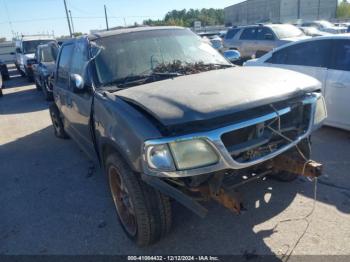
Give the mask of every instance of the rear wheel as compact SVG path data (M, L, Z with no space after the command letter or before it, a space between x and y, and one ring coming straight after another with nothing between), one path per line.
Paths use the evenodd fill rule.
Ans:
M290 149L292 150L287 153L292 154L292 155L294 159L300 158L304 159L303 157L304 156L305 158L309 159L311 154L309 145L309 141L310 140L306 139L304 140L298 144L298 149L297 148ZM299 175L297 174L292 173L284 171L285 172L280 172L271 174L271 177L279 181L284 182L291 182L297 179ZM302 157L298 150L299 149L303 155Z
M56 137L65 139L69 138L69 137L66 132L65 132L63 123L59 113L59 111L56 105L54 103L50 105L49 110L50 114L54 129L54 132Z
M140 178L139 174L134 173L123 159L117 154L112 154L107 157L105 163L106 171L108 176L110 188L120 223L127 236L140 246L148 246L158 241L170 231L172 221L171 212L171 206L169 198L163 195L158 191L144 183Z

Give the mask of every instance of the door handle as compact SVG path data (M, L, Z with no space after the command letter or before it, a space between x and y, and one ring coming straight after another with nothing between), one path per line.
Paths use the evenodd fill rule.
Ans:
M332 84L333 87L338 88L346 88L346 85L342 83L338 82L336 82Z

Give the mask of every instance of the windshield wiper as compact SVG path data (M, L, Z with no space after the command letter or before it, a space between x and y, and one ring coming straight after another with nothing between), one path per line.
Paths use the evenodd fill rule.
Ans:
M104 87L116 85L118 89L126 87L132 85L138 85L149 82L150 81L155 81L161 79L165 79L175 77L182 76L183 74L175 72L153 72L150 74L132 75L122 78L117 79L113 81L107 83L103 85Z
M225 64L213 63L209 63L207 64L203 64L206 66L211 66L223 68L228 68L235 67L235 65L231 64Z

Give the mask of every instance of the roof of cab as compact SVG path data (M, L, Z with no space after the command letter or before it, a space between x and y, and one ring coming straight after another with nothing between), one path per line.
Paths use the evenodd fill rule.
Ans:
M105 31L99 32L92 34L88 35L88 39L91 40L95 40L95 39L107 37L116 35L132 33L137 32L147 31L162 30L181 29L188 30L182 27L170 26L146 26L144 27L124 28L120 29Z

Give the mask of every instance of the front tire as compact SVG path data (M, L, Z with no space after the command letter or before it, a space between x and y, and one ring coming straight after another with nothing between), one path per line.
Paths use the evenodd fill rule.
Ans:
M64 127L59 111L57 107L54 103L52 103L49 108L49 110L52 122L54 128L54 132L56 137L64 139L68 139L69 137L66 132L65 133Z
M105 167L109 181L110 188L120 223L127 236L140 246L148 246L158 241L170 231L172 220L170 199L158 191L146 184L140 179L140 175L133 172L125 161L117 154L110 154L105 161Z

